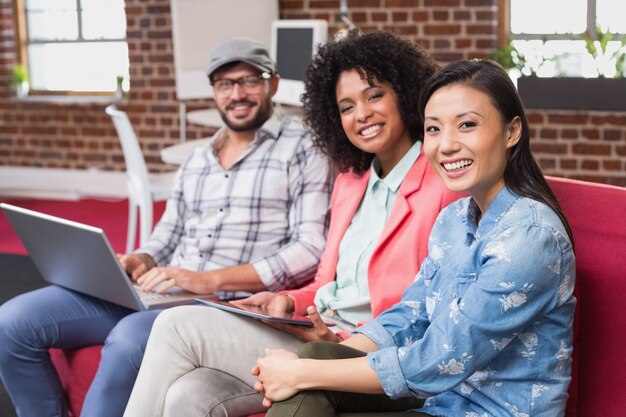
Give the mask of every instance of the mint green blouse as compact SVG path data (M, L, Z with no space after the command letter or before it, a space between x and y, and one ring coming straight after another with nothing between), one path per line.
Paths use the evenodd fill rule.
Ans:
M330 282L319 288L315 297L315 305L321 313L330 314L330 310L343 320L354 325L360 322L368 321L372 318L368 286L368 267L370 259L394 204L399 189L405 177L421 153L421 142L416 142L386 177L381 179L377 173L380 169L379 161L374 159L370 168L370 178L363 198L355 214L340 243L335 281Z

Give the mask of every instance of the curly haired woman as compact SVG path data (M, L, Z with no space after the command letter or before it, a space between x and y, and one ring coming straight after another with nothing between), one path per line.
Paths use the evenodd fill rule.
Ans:
M249 371L266 348L280 348L295 351L308 341L341 342L351 329L371 319L400 299L401 293L410 283L427 253L427 237L440 210L461 196L448 191L422 154L423 127L417 116L420 89L437 67L423 50L389 33L379 32L362 35L352 31L345 38L322 45L307 72L304 100L305 121L313 131L316 146L336 163L341 172L336 181L331 202L331 216L327 242L317 274L310 284L300 289L279 293L261 292L239 302L283 312L309 315L315 326L271 325L252 319L205 307L181 307L162 312L153 328L141 370L124 416L197 415L241 415L263 411L262 396L254 391L255 378ZM398 408L410 406L401 400Z

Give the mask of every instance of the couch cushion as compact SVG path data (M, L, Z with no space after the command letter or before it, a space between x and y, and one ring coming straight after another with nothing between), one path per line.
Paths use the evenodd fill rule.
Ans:
M574 233L577 277L576 281L578 300L576 345L578 359L578 368L574 370L571 394L578 394L571 399L580 417L623 416L626 409L626 396L624 392L626 385L626 368L623 356L626 349L626 315L623 310L626 303L626 188L562 179L548 178L549 182L569 221ZM573 415L569 406L568 417Z
M566 417L591 417L622 416L626 407L626 397L623 393L626 385L626 371L623 354L626 350L626 316L623 311L626 301L626 189L622 188L558 178L547 178L563 209L574 232L577 273L575 294L578 300L576 311L572 379ZM68 395L68 407L75 416L79 415L84 397L98 366L101 345L81 349L66 351L51 349L51 355ZM253 417L260 417L265 414L257 414Z
M85 397L85 396L98 368L100 360L102 346L98 345L77 349L68 350L54 349L50 349L50 353L52 361L59 375L61 382L66 394L70 416L79 417Z

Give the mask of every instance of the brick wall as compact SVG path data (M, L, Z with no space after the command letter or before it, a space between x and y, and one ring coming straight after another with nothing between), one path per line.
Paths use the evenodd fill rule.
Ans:
M19 101L13 99L8 84L10 68L16 60L13 14L13 0L0 0L0 165L35 166L124 170L123 158L113 126L103 111L106 104L68 104ZM172 169L159 161L160 148L179 142L178 108L175 91L169 0L126 0L130 60L131 92L120 107L128 112L140 138L149 167L153 171ZM497 30L497 0L349 0L349 18L363 30L391 30L426 47L441 64L464 58L487 57L496 44ZM546 174L626 186L626 113L541 111L531 111L529 115L533 129L532 140L533 150ZM331 34L343 25L338 15L340 0L279 0L281 18L321 18L329 21ZM188 125L187 138L208 136L213 131ZM190 104L190 110L206 107L212 103L199 101Z

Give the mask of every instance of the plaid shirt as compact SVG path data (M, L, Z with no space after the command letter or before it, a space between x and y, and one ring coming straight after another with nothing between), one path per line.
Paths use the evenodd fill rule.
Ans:
M254 139L230 169L226 170L220 165L217 154L222 142L223 128L216 133L209 145L196 148L177 173L173 191L162 217L147 243L137 251L150 254L158 265L170 265L196 271L206 271L250 263L268 289L274 291L301 285L314 275L325 243L330 197L335 172L326 158L312 146L310 136L298 122L274 114L256 133Z

